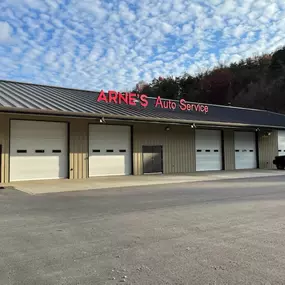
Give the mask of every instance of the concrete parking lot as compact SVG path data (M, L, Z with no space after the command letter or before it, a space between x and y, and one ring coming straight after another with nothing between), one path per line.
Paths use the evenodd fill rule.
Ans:
M35 195L31 195L11 189L0 189L0 284L42 285L79 284L150 284L192 284L285 284L285 176L266 177L198 182L108 189Z

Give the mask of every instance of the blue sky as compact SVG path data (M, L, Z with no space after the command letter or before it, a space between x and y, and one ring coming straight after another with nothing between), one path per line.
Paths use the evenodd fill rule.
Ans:
M155 0L124 0L120 1L86 0L1 0L0 5L0 79L5 79L93 90L112 89L123 91L132 88L139 80L149 81L158 76L180 75L186 72L193 74L215 66L220 63L230 63L250 56L273 51L285 45L285 0Z

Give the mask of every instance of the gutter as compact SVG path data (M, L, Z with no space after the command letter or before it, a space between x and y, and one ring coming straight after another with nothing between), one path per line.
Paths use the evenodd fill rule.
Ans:
M284 129L285 131L285 126L257 125L253 125L241 123L230 123L215 121L186 120L176 119L171 119L151 117L129 116L120 115L104 114L95 114L79 112L58 111L50 110L28 109L24 108L6 107L0 108L0 113L13 114L39 115L51 116L59 116L73 118L99 119L101 118L108 119L115 121L126 121L152 123L158 123L172 124L187 125L187 126L195 124L195 127L201 127L205 126L220 127L236 128L247 127L247 128Z

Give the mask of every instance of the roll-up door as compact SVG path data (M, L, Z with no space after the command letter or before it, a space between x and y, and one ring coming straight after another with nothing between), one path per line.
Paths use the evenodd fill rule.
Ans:
M205 171L218 170L222 170L222 148L221 131L217 130L196 130L195 136L196 150L196 171Z
M89 124L89 177L99 176L120 175L127 175L131 174L131 132L129 126L103 125Z
M32 180L49 179L67 178L68 174L68 151L67 124L65 123L35 121L11 120L10 149L10 181Z
M285 131L278 131L278 154L279 156L284 155L285 155Z
M253 169L257 168L257 163L256 142L256 136L255 132L241 132L237 131L236 133L235 131L235 168L238 169Z

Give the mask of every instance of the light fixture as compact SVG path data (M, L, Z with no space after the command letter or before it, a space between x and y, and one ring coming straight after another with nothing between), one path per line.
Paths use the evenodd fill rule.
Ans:
M256 128L256 132L259 132L261 130L258 128Z
M271 136L271 132L269 131L267 131L263 133L263 137L267 137Z
M193 124L192 123L191 128L196 128L196 126L197 125Z
M166 128L165 126L165 131L170 131L170 127L168 125Z
M100 117L100 123L106 123L105 119L104 118L103 116L101 119Z

